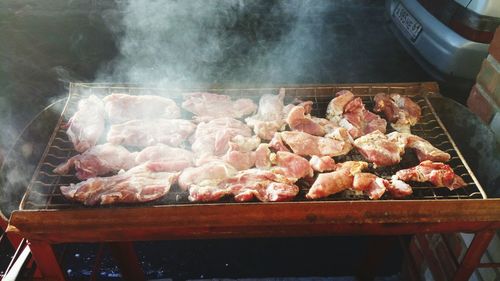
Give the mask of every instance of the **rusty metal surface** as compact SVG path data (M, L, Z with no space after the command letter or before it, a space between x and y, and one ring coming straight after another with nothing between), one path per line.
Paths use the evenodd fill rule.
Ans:
M422 117L418 124L411 129L413 133L429 141L435 146L451 154L452 158L449 163L456 173L463 177L467 184L465 188L450 191L446 188L437 188L427 183L419 183L414 185L414 194L403 200L440 199L486 199L486 195L470 170L428 99L439 95L437 85L433 83L408 83L406 84L367 84L345 85L319 85L285 86L287 101L289 102L296 98L314 101L313 116L324 116L328 102L337 91L344 89L349 89L362 98L368 109L373 107L373 96L379 92L392 93L397 93L411 96L422 108ZM56 166L76 154L62 126L72 115L76 109L77 102L82 98L91 94L102 96L115 93L168 95L180 104L184 92L194 91L206 89L190 89L174 90L140 87L128 85L92 84L71 84L69 95L65 107L44 153L37 167L20 206L20 210L39 210L85 208L81 204L69 201L62 196L59 189L60 186L79 181L72 175L61 176L51 172ZM257 100L263 93L276 93L280 87L267 87L230 89L218 87L211 87L208 91L239 97L249 97ZM413 153L407 152L400 165L369 170L383 177L388 178L398 170L416 165L418 161ZM175 187L163 199L140 206L149 206L171 204L188 204L187 194ZM346 191L321 200L325 201L361 200L368 200L367 196ZM347 156L335 157L338 162L350 160L363 160L363 156L353 149ZM308 186L302 185L301 190L295 201L307 201L304 196L307 191ZM222 199L220 203L235 202L230 199ZM392 199L388 194L381 199ZM184 118L190 118L189 114L184 112Z

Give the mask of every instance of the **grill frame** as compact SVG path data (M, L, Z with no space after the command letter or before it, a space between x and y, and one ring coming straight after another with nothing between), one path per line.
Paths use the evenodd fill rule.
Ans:
M462 231L472 232L500 227L500 199L486 199L483 195L481 199L461 200L457 199L385 200L376 201L362 200L275 202L271 203L253 202L244 203L224 202L157 205L142 204L121 206L117 208L101 207L87 207L77 204L76 208L60 209L22 209L13 212L9 224L8 231L19 234L26 238L56 243L86 241L120 241L203 238L293 236L345 234L397 234ZM284 86L286 88L298 88L294 95L304 97L303 91L314 89L325 90L328 94L344 89L351 90L359 95L373 95L381 91L421 95L427 97L439 97L439 91L436 83L398 83L393 84L314 85ZM103 87L125 87L121 85L79 83L70 85L70 96L76 88ZM185 89L189 91L210 88L217 92L226 93L227 89L212 87L201 87L197 89ZM480 186L467 164L463 161L474 182ZM281 88L279 87L253 88L262 91ZM464 160L451 138L451 142L459 157ZM438 116L436 115L438 123L449 136ZM128 90L142 88L127 85ZM56 128L59 128L63 120L62 115ZM55 139L55 132L51 139Z

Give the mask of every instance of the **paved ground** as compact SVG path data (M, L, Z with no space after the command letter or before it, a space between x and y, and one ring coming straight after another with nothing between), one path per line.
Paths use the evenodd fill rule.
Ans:
M121 6L103 1L16 1L11 0L0 3L0 121L2 132L0 149L6 150L27 122L54 99L66 95L69 81L84 81L145 82L166 85L197 83L232 84L260 84L384 82L428 81L432 80L404 50L386 26L383 1L321 1L299 2L259 1L203 6L197 2L187 4L183 1L148 4ZM352 274L368 242L367 238L338 237L306 239L260 239L163 242L155 244L141 243L137 245L149 278L176 278L180 279L309 276L344 276ZM84 280L88 275L97 245L68 245L65 266L73 280ZM398 273L402 254L395 250L381 268L379 274L392 276ZM108 258L103 266L102 278L117 277L114 264Z

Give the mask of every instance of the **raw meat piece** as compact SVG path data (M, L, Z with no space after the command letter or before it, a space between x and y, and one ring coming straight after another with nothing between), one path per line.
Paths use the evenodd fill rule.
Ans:
M312 199L316 199L326 197L332 194L340 192L353 186L354 175L360 172L364 169L368 167L368 163L360 161L349 161L342 163L338 164L338 168L334 171L329 173L323 173L319 174L309 191L306 195L307 198Z
M286 121L292 130L298 131L305 132L312 135L319 136L324 136L326 133L324 128L313 120L310 115L306 114L306 109L303 105L298 105L292 108L287 117Z
M284 107L284 102L285 92L281 89L278 95L274 95L266 94L261 97L259 101L259 105L258 109L257 114L252 116L245 119L245 121L254 131L257 136L265 140L269 140L273 137L274 133L280 131L284 130L285 124L283 111Z
M105 120L105 115L103 102L97 97L92 95L87 98L82 100L78 104L78 110L69 120L67 125L67 134L71 142L73 143L75 150L81 153L93 146L95 146L104 130Z
M252 131L247 125L240 121L232 118L218 118L207 123L203 122L198 125L193 136L191 150L199 157L214 156L221 156L226 153L229 148L229 142L233 140L233 142L240 143L241 146L246 146L259 145L254 137L250 139L245 139L252 137ZM247 138L241 139L233 139L239 135Z
M391 183L387 188L393 197L398 198L408 196L412 194L413 192L411 186L401 180L398 179L396 175L393 175L391 179Z
M397 172L396 175L398 178L404 181L412 181L423 182L430 181L434 186L441 187L446 187L451 190L466 186L467 185L460 176L456 175L453 171L450 166L439 162L434 162L427 160L422 162L418 165L414 167L408 169L404 169Z
M175 102L171 99L163 97L151 95L138 95L118 94L119 93L106 96L103 100L105 104L105 111L110 122L114 124L139 119L161 118L168 119L176 119L181 117L180 109Z
M388 166L396 164L401 161L400 149L396 143L388 139L389 138L378 130L360 137L354 141L354 145L358 150L365 158L367 160L374 163L377 166Z
M154 146L147 147L138 153L135 159L136 164L141 164L148 161L155 162L163 162L170 167L167 171L181 171L186 168L192 166L194 161L194 154L190 151L181 148L177 148L171 147L167 145L162 144L158 144Z
M235 135L229 142L229 146L232 146L234 150L236 150L242 152L249 152L254 150L260 145L261 141L259 137L257 136L253 136L247 137L240 135Z
M190 189L194 186L216 186L223 180L236 174L237 170L230 165L224 162L219 160L206 163L198 167L193 167L185 169L180 175L178 184L181 189L186 190Z
M343 114L345 106L352 100L354 99L354 97L353 93L347 90L343 90L336 93L336 97L329 102L327 109L327 113L326 118L332 120L338 118Z
M338 123L348 130L351 136L355 139L361 136L372 132L378 130L383 133L385 133L387 124L386 120L381 118L377 115L365 109L364 105L362 102L361 98L358 97L349 102L344 108L343 119Z
M319 157L315 155L313 155L310 160L309 162L313 170L319 172L323 172L334 171L336 168L336 164L333 158L332 158L328 156Z
M382 197L386 190L390 188L391 183L387 180L379 177L371 173L359 173L354 175L353 185L353 189L363 191L368 194L370 199L376 200Z
M240 99L232 101L230 96L211 93L198 92L196 93L189 93L184 95L184 101L182 104L182 108L194 114L194 120L198 122L207 121L223 117L238 118L254 113L258 107L251 99Z
M447 153L435 147L430 143L424 139L415 135L407 133L393 132L387 135L388 139L398 145L399 150L404 152L404 148L409 148L413 149L416 153L419 160L422 161L428 160L438 162L445 162L449 160L451 156Z
M302 156L309 156L313 155L322 156L335 156L344 155L348 153L351 148L351 143L347 140L341 140L329 138L321 137L314 136L303 132L293 131L288 131L275 134L279 134L284 143L286 143L292 150L295 153Z
M398 94L391 94L390 96L383 93L378 93L374 98L375 103L374 112L383 112L387 120L390 122L392 127L399 132L410 133L410 126L415 125L418 121L421 115L421 110L419 106L408 97L402 96Z
M158 199L162 197L169 191L171 186L177 179L178 173L163 172L161 163L148 162L117 175L109 177L97 177L86 180L77 184L70 184L70 186L61 186L61 193L67 198L81 202L86 205L146 202Z
M196 127L193 123L187 120L179 119L143 119L141 120L134 120L119 124L112 125L107 136L107 141L114 144L120 144L139 147L145 147L161 143L176 147L186 140L188 136L192 134Z
M258 168L265 169L270 168L272 164L270 159L271 155L271 152L269 148L269 144L261 143L256 150L255 153L256 158L255 165Z
M274 160L276 167L272 167L271 171L285 176L288 178L293 178L297 179L307 177L311 177L314 175L311 167L308 161L304 158L300 156L290 152L278 151Z
M255 165L256 159L256 153L252 151L239 151L236 146L232 145L230 148L222 158L222 160L226 162L238 170L245 170L251 168Z
M276 151L285 151L290 152L290 149L285 145L283 141L282 136L280 133L275 133L273 138L272 139L269 143L270 148L274 149Z
M82 180L95 177L101 175L105 175L112 172L116 172L120 170L127 170L135 166L136 166L135 158L137 153L132 153L122 146L107 143L105 144L99 145L92 147L83 153L72 157L67 161L54 169L54 172L58 174L68 174L71 168L75 168L77 178Z

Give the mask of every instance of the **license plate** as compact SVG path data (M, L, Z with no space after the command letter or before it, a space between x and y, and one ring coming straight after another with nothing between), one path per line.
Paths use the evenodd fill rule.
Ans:
M412 41L416 40L416 39L422 30L422 26L421 25L407 10L401 3L398 3L398 4L393 13L393 19L394 17L396 23L401 26L405 32L409 35Z

